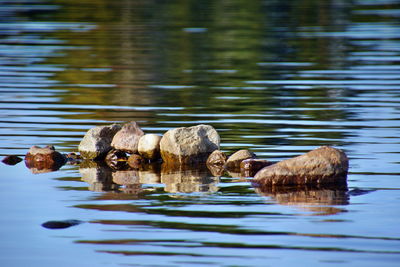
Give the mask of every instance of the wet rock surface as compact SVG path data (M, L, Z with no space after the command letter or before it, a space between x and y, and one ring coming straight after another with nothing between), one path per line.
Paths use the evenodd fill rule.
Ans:
M168 164L173 165L191 164L199 162L205 162L210 154L215 150L219 149L220 138L216 130L211 125L199 125L191 127L183 127L170 130L165 133L160 142L160 150L163 161Z
M32 173L42 173L49 172L57 170L66 163L66 157L57 151L55 149L53 146L40 147L36 146L32 146L29 150L25 157L25 162L26 166L30 169Z
M330 184L341 184L346 183L346 179L349 165L347 155L341 150L327 146L323 146L300 156L288 159L266 167L257 172L254 178L254 182L262 186L281 185L307 185Z
M65 220L63 221L48 221L42 224L42 227L49 229L63 229L78 225L84 222L80 221L81 220Z
M256 158L256 156L253 152L243 149L245 150L240 150L231 155L226 162L226 168L229 170L239 170L240 168L240 163L244 160L248 159L252 159Z
M108 126L98 126L91 129L87 132L81 141L79 145L78 149L82 157L86 159L93 159L98 160L103 159L112 148L111 143L115 134L121 129L121 125L113 124Z
M123 125L123 126L114 136L112 140L111 145L113 148L125 151L129 153L137 153L139 140L144 134L144 133L139 126L135 121L133 121Z
M208 164L206 165L211 165L224 166L226 162L227 158L226 154L223 152L219 150L214 150L209 156L206 162Z
M247 159L240 162L240 170L241 176L248 177L252 177L260 170L265 167L274 164L271 162L266 160L260 159Z

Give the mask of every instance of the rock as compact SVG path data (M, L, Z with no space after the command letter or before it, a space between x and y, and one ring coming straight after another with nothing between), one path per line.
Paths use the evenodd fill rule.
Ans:
M57 170L66 163L66 159L61 153L57 152L53 146L47 146L43 148L36 146L32 146L28 152L25 157L25 163L28 168L34 173L43 173Z
M2 161L4 164L11 165L15 165L22 161L23 160L19 157L15 155L11 155L4 157Z
M201 162L205 162L210 154L215 150L219 149L220 138L216 130L211 125L199 125L191 127L183 127L169 130L165 133L160 142L160 150L163 161L168 164L172 165L191 164Z
M346 183L346 178L348 170L348 159L345 153L341 150L326 146L321 147L300 156L285 160L261 169L254 177L254 183L264 186L277 185L298 185L337 184Z
M111 145L113 148L125 151L129 153L137 153L139 140L144 134L144 133L140 128L138 124L134 121L125 124L121 129L121 130L116 133L112 140Z
M208 164L206 165L211 165L224 166L226 162L227 157L225 153L219 150L214 150L209 156L206 163Z
M137 154L132 154L128 159L128 165L133 168L138 169L145 163L145 159L141 156Z
M42 227L49 229L63 229L78 225L84 222L80 221L81 220L65 220L63 221L48 221L42 224Z
M265 167L273 164L273 163L266 160L258 159L245 159L247 160L243 160L240 164L240 168L241 176L248 177L252 177L261 169Z
M138 148L138 153L145 158L146 158L152 161L158 160L160 157L160 142L162 137L158 135L154 134L145 134L139 139Z
M91 129L86 133L84 137L81 141L79 145L78 149L82 157L88 159L92 159L99 160L104 158L108 152L112 149L111 142L114 136L121 128L121 126L116 124L105 126L98 126Z
M235 169L239 170L240 168L240 163L244 160L249 159L256 158L256 155L248 150L239 150L230 156L226 162L226 168L229 170L235 170Z
M113 149L108 152L106 157L105 160L106 164L113 169L117 169L115 170L126 168L127 166L127 162L128 158L127 154L123 151L121 150Z

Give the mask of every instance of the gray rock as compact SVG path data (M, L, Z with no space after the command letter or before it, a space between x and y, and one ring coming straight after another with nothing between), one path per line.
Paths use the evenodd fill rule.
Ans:
M283 185L299 185L338 184L345 183L349 165L347 155L341 150L326 146L322 146L303 155L282 161L264 168L257 172L254 178L254 183L259 184L260 186Z
M226 168L230 170L235 170L235 169L239 170L240 168L240 163L244 160L249 159L256 158L256 155L248 150L239 150L230 156L226 162Z
M79 145L78 149L82 157L88 159L103 159L106 155L112 148L111 146L111 142L114 136L121 128L121 126L116 124L105 126L98 126L91 129L86 133L84 137L81 141Z
M121 130L116 133L112 140L111 145L113 148L125 151L129 153L137 153L139 140L144 134L144 133L140 128L138 124L134 121L127 123L121 128Z
M170 130L165 133L160 142L160 150L162 158L165 163L174 165L185 164L190 164L198 162L205 162L210 154L215 150L219 149L220 138L216 130L211 125L198 125L191 127L183 127Z
M160 142L162 137L158 135L154 134L145 134L139 139L138 148L138 153L143 156L143 157L153 161L159 159L160 157Z

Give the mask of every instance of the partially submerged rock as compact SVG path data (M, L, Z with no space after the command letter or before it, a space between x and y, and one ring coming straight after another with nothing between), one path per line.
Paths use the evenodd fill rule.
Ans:
M170 130L165 133L160 142L160 150L163 161L168 164L173 165L191 164L201 162L205 162L210 154L215 150L219 149L220 138L216 130L211 125L199 125L191 127L183 127Z
M115 135L112 140L111 145L113 148L125 151L129 153L137 153L139 140L144 134L144 133L139 126L135 121L131 121L131 122L125 124Z
M226 162L226 168L229 170L237 170L240 168L240 164L243 160L256 158L256 155L252 152L248 150L239 150L230 156Z
M261 169L265 167L273 164L273 163L267 160L259 159L247 159L240 162L240 170L241 176L248 177L252 177Z
M254 177L254 183L255 183L261 186L282 185L300 185L335 184L346 183L346 178L348 170L348 159L345 153L341 150L327 146L323 146L300 156L285 160L261 169Z
M86 159L91 159L98 160L103 159L112 148L111 143L115 134L121 129L121 126L116 124L105 126L98 126L91 129L86 133L84 137L81 141L79 145L78 149L82 157Z
M57 152L53 146L47 146L42 148L37 146L32 146L28 152L25 157L25 163L28 168L34 173L41 173L53 171L57 170L66 163L66 158L61 153Z
M22 161L22 158L19 157L15 155L11 155L4 157L2 161L4 164L11 165L15 165Z
M141 156L137 154L133 154L129 156L128 160L128 164L131 168L138 169L145 163L145 159Z
M158 160L160 157L160 142L162 137L158 135L154 134L145 134L139 139L138 148L138 153L145 158L146 158L152 161Z
M219 150L214 150L209 156L206 163L208 164L206 165L211 165L224 166L226 162L227 158L226 154L223 152Z

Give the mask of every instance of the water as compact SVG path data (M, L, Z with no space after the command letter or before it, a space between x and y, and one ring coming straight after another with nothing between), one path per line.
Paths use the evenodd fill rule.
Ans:
M145 132L161 134L171 128L204 123L214 125L221 137L221 149L229 154L240 149L250 149L260 157L274 161L293 157L322 145L331 145L343 149L350 158L348 189L306 188L284 192L261 192L236 174L224 173L220 178L200 171L163 175L153 172L137 175L133 173L108 173L98 181L88 180L80 166L67 165L55 172L33 174L22 162L14 166L0 165L0 252L1 266L288 266L293 265L398 266L400 258L399 162L400 146L400 7L397 1L176 1L61 1L19 0L0 2L0 156L25 154L30 146L51 144L64 153L75 151L85 132L93 126L136 120ZM77 220L82 223L68 228L51 230L41 226L46 221ZM132 179L122 185L115 184L119 176Z

